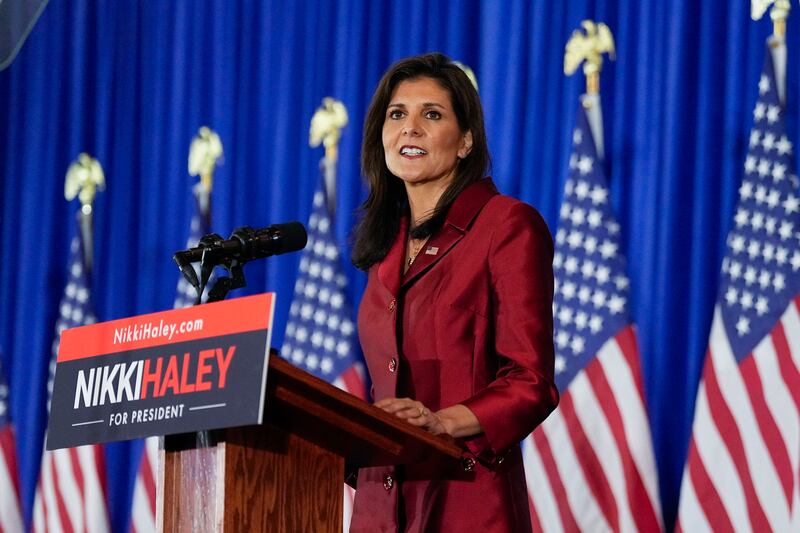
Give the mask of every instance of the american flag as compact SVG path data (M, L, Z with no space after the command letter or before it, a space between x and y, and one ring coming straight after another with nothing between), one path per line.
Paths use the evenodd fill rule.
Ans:
M33 531L58 533L72 531L101 532L110 531L106 500L105 466L103 449L99 444L43 452L33 511ZM91 238L90 232L82 232L80 226L71 242L66 285L60 304L50 363L48 386L48 411L51 400L56 363L61 334L66 329L96 323L90 295L90 269L85 252L84 236ZM91 215L79 214L87 228Z
M131 521L131 531L135 533L146 533L156 531L156 470L158 458L158 436L145 439L140 466L135 483ZM196 247L201 237L210 233L210 192L203 182L199 182L194 186L195 211L190 222L190 231L186 246L188 248ZM181 275L177 285L177 292L173 307L177 309L193 306L196 298L196 291ZM207 286L213 287L213 275Z
M16 458L14 431L9 412L9 389L3 373L2 362L0 362L0 531L8 533L21 533L24 529L23 519L21 513L19 494L19 485Z
M798 181L794 173L793 146L788 138L769 47L758 85L759 96L753 114L754 119L736 213L728 236L719 292L713 318L703 374L698 392L688 458L684 471L679 508L679 529L686 531L800 531L800 501L798 477L800 457L800 275L800 201L797 194Z
M600 123L599 96L584 96L578 111L567 180L554 253L555 292L554 297L555 373L561 399L558 409L522 443L530 498L533 527L535 531L663 531L656 472L635 332L628 312L629 282L625 272L625 261L620 249L620 229L609 204L609 191L590 125L590 113L595 113L596 123Z
M324 188L321 184L313 198L313 208L308 225L308 242L301 255L298 278L296 282L283 344L281 350L281 356L301 368L361 398L366 398L361 358L351 306L347 302L346 293L347 279L342 268L339 248L336 242L324 192Z
M363 365L351 308L346 297L347 280L341 264L340 251L335 238L323 179L313 198L313 207L307 227L308 242L301 256L298 278L296 282L283 344L281 348L281 356L301 368L362 399L366 399L366 392ZM354 492L345 485L343 528L348 531Z

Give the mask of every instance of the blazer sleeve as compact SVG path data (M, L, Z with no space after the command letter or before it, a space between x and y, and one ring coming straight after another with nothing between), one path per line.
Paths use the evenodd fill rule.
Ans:
M494 231L489 250L494 322L494 347L497 359L497 370L494 381L463 403L477 416L484 433L465 442L468 448L477 458L492 464L511 447L523 439L548 416L558 403L558 392L554 383L554 358L552 304L553 294L553 244L546 224L536 210L521 202L512 205Z

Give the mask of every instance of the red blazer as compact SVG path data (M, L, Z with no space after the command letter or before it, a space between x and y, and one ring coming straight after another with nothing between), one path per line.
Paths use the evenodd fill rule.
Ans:
M351 532L399 531L527 531L531 529L526 487L519 442L547 417L559 402L553 376L552 304L552 241L544 220L532 207L506 196L499 195L489 177L468 187L454 202L441 229L433 234L406 274L402 274L407 234L405 221L385 259L371 268L358 316L359 335L373 385L374 400L395 396L415 398L434 411L461 402L475 414L485 432L464 442L476 463L470 470L444 471L442 465L430 464L360 469L351 525Z

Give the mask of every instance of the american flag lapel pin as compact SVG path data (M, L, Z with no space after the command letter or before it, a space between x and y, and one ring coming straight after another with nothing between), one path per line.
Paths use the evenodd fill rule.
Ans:
M428 255L437 255L439 249L437 248L439 247L430 246L426 248L425 254Z

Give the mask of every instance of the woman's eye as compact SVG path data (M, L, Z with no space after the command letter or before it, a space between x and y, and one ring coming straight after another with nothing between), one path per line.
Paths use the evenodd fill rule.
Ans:
M397 110L391 110L393 111L389 111L389 118L393 120L397 120L401 118L402 118L403 114L401 111Z
M430 110L426 112L426 118L437 120L441 118L441 114L439 112Z

